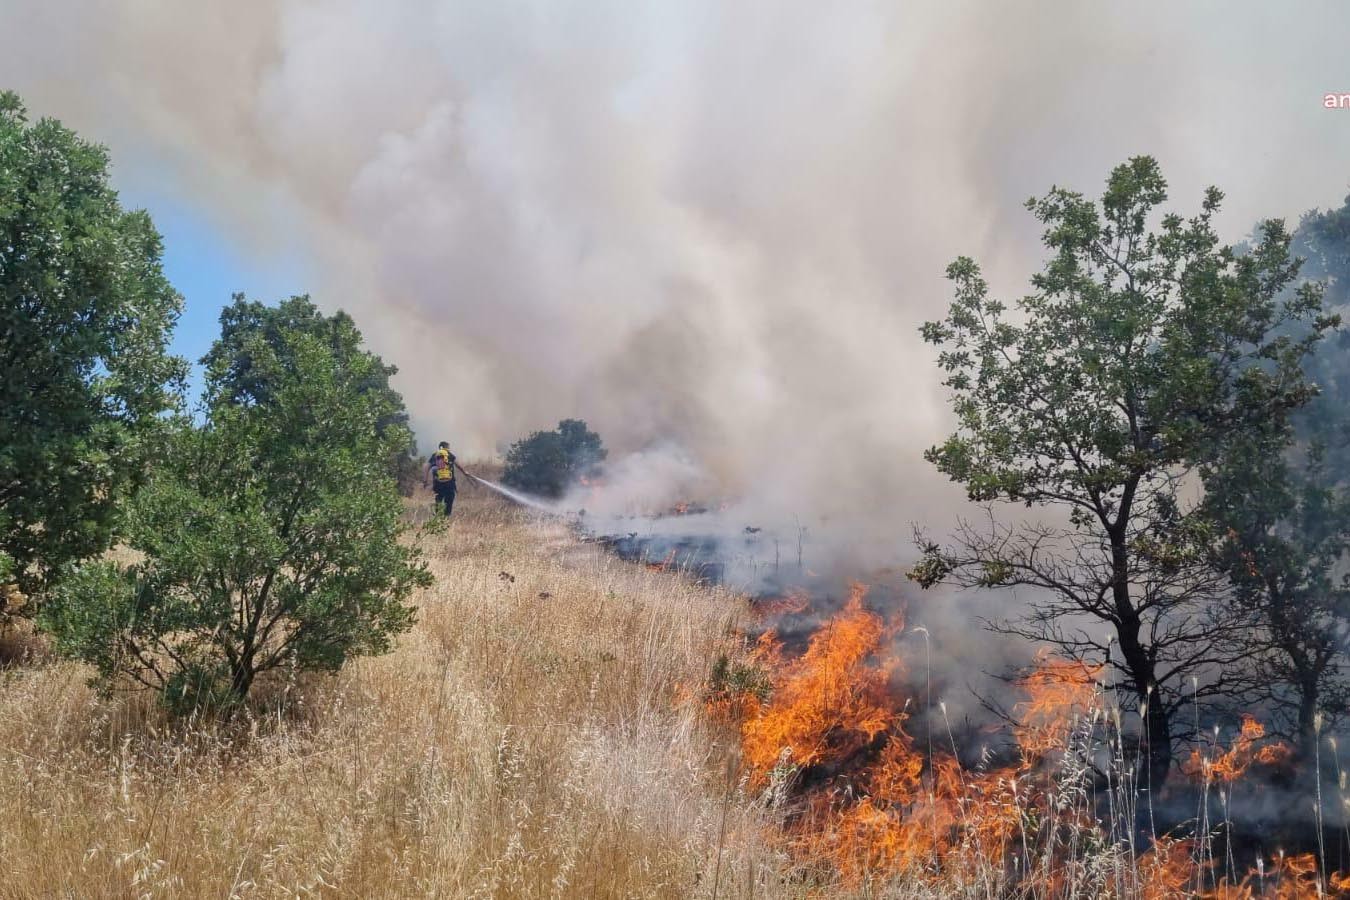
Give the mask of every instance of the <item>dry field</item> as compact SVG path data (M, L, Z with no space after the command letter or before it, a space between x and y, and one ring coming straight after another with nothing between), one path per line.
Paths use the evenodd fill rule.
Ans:
M907 701L888 689L887 625L852 603L816 634L801 658L772 661L738 637L750 614L744 598L618 559L578 540L563 524L529 518L482 488L466 487L450 529L425 541L437 584L418 598L419 621L388 656L357 661L337 676L275 677L235 721L173 721L143 692L100 697L86 686L87 669L48 658L38 638L0 635L0 898L593 898L1115 898L1181 900L1208 883L1207 898L1314 897L1350 890L1350 879L1317 877L1313 855L1271 861L1272 868L1244 879L1206 843L1164 840L1151 850L1099 825L1100 804L1082 761L1112 747L1124 772L1124 736L1111 730L1100 691L1081 668L1047 666L1032 681L1017 736L1027 754L1021 765L968 771L904 735ZM781 747L816 748L832 766L871 740L883 719L889 739L838 785L791 786ZM1210 772L1253 764L1257 744L1216 747ZM755 702L736 672L775 672L769 701ZM724 653L720 694L704 692ZM430 515L429 496L409 505L414 520ZM1232 785L1206 782L1218 797Z
M46 658L39 644L10 636L0 659L0 893L5 898L220 897L789 897L783 858L762 843L765 813L744 793L731 738L705 719L700 703L679 701L702 683L744 609L737 597L615 559L580 544L559 524L532 523L480 488L465 487L453 526L425 547L438 583L419 598L419 622L392 654L351 664L341 675L274 683L245 722L174 723L142 693L100 698L87 687L85 669ZM429 498L414 508L425 517Z

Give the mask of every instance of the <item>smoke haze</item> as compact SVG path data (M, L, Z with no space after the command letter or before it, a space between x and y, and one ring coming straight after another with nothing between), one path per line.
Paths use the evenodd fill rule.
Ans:
M397 381L424 441L447 437L465 459L569 415L586 419L615 451L662 454L662 470L754 503L764 515L848 518L880 542L908 543L908 522L949 518L960 497L919 456L949 424L932 356L916 329L949 301L942 270L959 253L979 258L999 295L1016 296L1040 261L1035 225L1019 204L1056 183L1096 194L1111 166L1138 152L1157 155L1172 184L1172 206L1189 213L1209 182L1230 194L1222 224L1235 240L1257 219L1339 202L1350 176L1350 111L1323 111L1322 94L1350 90L1343 62L1350 7L1330 2L1283 6L1258 2L973 4L718 2L576 4L261 0L240 4L5 0L0 38L0 85L18 90L36 115L52 115L111 147L120 185L157 185L218 217L218 224L259 254L300 254L318 275L310 290L321 307L349 309L377 351L402 369Z

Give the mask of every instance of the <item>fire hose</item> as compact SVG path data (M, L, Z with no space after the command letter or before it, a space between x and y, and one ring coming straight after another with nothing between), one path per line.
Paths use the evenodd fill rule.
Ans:
M482 483L483 480L466 471L456 460L453 464L454 468L471 480L477 482Z

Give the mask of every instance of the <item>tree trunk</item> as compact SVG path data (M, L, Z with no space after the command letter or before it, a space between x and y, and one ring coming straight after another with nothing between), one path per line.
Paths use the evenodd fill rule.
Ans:
M1156 796L1165 784L1170 772L1172 761L1170 718L1157 688L1154 658L1141 640L1142 622L1130 596L1130 559L1122 525L1110 530L1112 550L1112 592L1117 621L1117 636L1133 690L1141 705L1144 734L1144 753L1138 764L1136 791L1147 791ZM1122 522L1126 520L1122 512Z
M251 651L241 656L237 664L232 667L230 689L236 700L241 704L246 700L256 673L253 669Z
M1319 738L1316 724L1318 694L1316 684L1310 686L1301 686L1299 704L1297 726L1298 730L1296 754L1299 761L1311 759L1315 756L1317 742Z
M1310 653L1305 642L1309 634L1306 621L1301 623L1291 616L1291 603L1275 574L1267 574L1265 581L1268 603L1265 608L1275 647L1286 656L1292 671L1292 684L1298 699L1296 744L1295 751L1298 761L1309 760L1314 756L1318 739L1317 718L1323 669L1320 656L1314 651Z
M1137 766L1137 790L1149 791L1155 795L1161 791L1170 773L1172 761L1172 739L1169 715L1156 689L1154 664L1139 639L1141 624L1136 616L1122 621L1118 629L1122 654L1130 674L1131 686L1142 707L1146 710L1141 718L1144 731L1144 753Z

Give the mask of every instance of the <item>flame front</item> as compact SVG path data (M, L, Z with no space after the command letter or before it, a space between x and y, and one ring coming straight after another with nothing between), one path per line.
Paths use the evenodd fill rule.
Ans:
M832 759L846 759L900 721L887 686L897 660L877 661L876 650L888 630L880 617L862 608L863 587L855 584L846 608L813 636L806 652L799 658L783 662L779 646L770 639L757 649L763 660L774 662L777 671L772 698L768 704L752 711L743 726L743 752L756 784L763 784L781 761L804 767Z
M1025 698L1013 708L1012 746L1003 765L964 766L955 755L920 747L904 727L915 706L899 687L903 670L892 645L904 626L898 617L890 622L864 606L866 587L853 585L846 605L812 634L804 651L790 656L773 631L763 634L750 654L750 664L769 673L768 691L714 700L720 716L736 716L750 788L765 791L784 814L776 834L808 871L830 872L847 886L882 885L902 879L941 895L980 879L979 894L989 896L1129 896L1155 900L1199 896L1228 899L1259 896L1312 897L1350 890L1350 878L1319 876L1313 856L1284 856L1234 882L1213 875L1213 863L1192 841L1160 837L1131 860L1127 842L1109 833L1090 801L1094 726L1109 719L1103 697L1103 667L1041 653L1032 671L1017 683ZM1194 776L1230 784L1251 766L1281 762L1288 750L1279 744L1262 744L1266 733L1259 723L1248 717L1233 744L1223 753L1195 754L1184 769ZM798 596L764 605L760 612L801 613L804 605Z
M769 700L743 704L742 751L754 787L787 777L814 784L789 827L791 845L801 857L831 864L847 882L856 884L872 877L1001 859L1021 829L1040 827L1028 821L1046 779L1029 774L1046 752L1062 749L1072 725L1096 701L1098 670L1070 661L1042 658L1040 667L1022 682L1028 698L1022 707L1020 764L967 772L953 756L921 751L904 728L910 705L893 686L901 664L886 648L903 626L899 620L888 623L864 607L865 587L854 584L845 608L816 631L801 656L787 660L770 632L755 650L755 659L775 672Z

